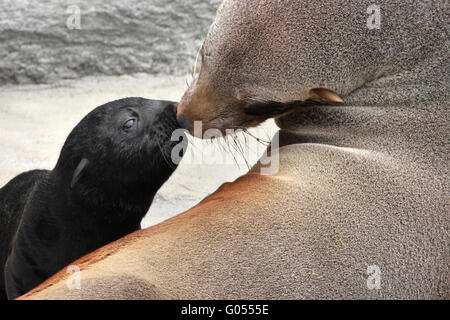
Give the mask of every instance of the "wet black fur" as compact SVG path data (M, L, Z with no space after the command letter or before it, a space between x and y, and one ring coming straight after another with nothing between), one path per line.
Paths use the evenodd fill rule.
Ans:
M66 140L55 168L51 171L37 170L22 173L0 189L0 298L15 298L27 292L76 259L98 248L140 228L140 222L148 210L155 194L176 168L175 164L171 162L171 151L178 141L171 141L172 132L181 126L176 119L176 104L168 101L156 101L139 98L127 98L108 103L93 110L75 127ZM128 132L121 125L130 117L138 117L136 129Z

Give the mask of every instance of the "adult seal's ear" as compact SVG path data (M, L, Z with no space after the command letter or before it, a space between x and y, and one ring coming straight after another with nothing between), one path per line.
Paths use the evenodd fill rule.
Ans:
M87 158L82 158L74 172L71 183L71 188L73 188L80 178L81 177L84 170L89 164L89 160L85 159Z
M343 103L343 101L336 93L331 90L324 88L314 88L316 89L311 89L309 93L311 99L316 100L323 102L334 103Z

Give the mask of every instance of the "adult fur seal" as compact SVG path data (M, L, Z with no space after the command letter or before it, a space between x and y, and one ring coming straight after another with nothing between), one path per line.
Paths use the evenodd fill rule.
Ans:
M279 148L279 172L274 175L260 175L257 167L237 181L227 184L189 211L151 228L138 231L83 258L81 290L69 290L66 285L67 274L60 273L25 296L30 299L146 299L445 299L449 298L448 230L449 150L448 17L442 1L366 0L333 1L271 0L225 0L203 46L203 64L198 78L183 98L178 110L192 120L202 120L205 127L229 128L256 124L263 116L272 115L269 101L280 103L310 99L316 95L338 102L334 95L340 95L344 104L333 106L310 105L279 119L281 144L290 144ZM368 29L367 23L376 12L371 7L375 2L379 7L381 25L379 29ZM276 109L285 112L281 104L275 104ZM256 102L262 103L255 107L247 107ZM264 109L257 115L256 108Z
M55 168L51 171L35 170L20 174L0 189L0 275L0 294L2 298L15 298L28 291L77 258L140 228L140 222L148 210L155 194L176 168L176 164L171 162L172 147L180 141L171 141L172 132L181 126L176 119L176 103L167 101L157 101L140 98L125 98L102 105L93 110L75 127L66 140Z

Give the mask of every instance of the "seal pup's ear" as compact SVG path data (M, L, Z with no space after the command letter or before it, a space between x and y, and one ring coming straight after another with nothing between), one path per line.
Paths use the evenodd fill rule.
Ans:
M84 170L87 166L89 164L89 160L85 159L87 158L82 158L74 172L71 183L71 188L75 187L74 186L78 181L82 174Z
M314 100L318 100L322 102L341 103L343 103L343 100L334 92L328 89L324 88L314 88L316 89L311 89L309 93L310 95L310 99Z

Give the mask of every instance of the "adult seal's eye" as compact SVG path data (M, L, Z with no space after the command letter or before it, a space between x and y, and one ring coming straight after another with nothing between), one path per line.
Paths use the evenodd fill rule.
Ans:
M122 129L128 132L129 131L136 129L137 121L137 119L133 119L135 118L131 119L130 119L124 122L123 126L122 124Z

